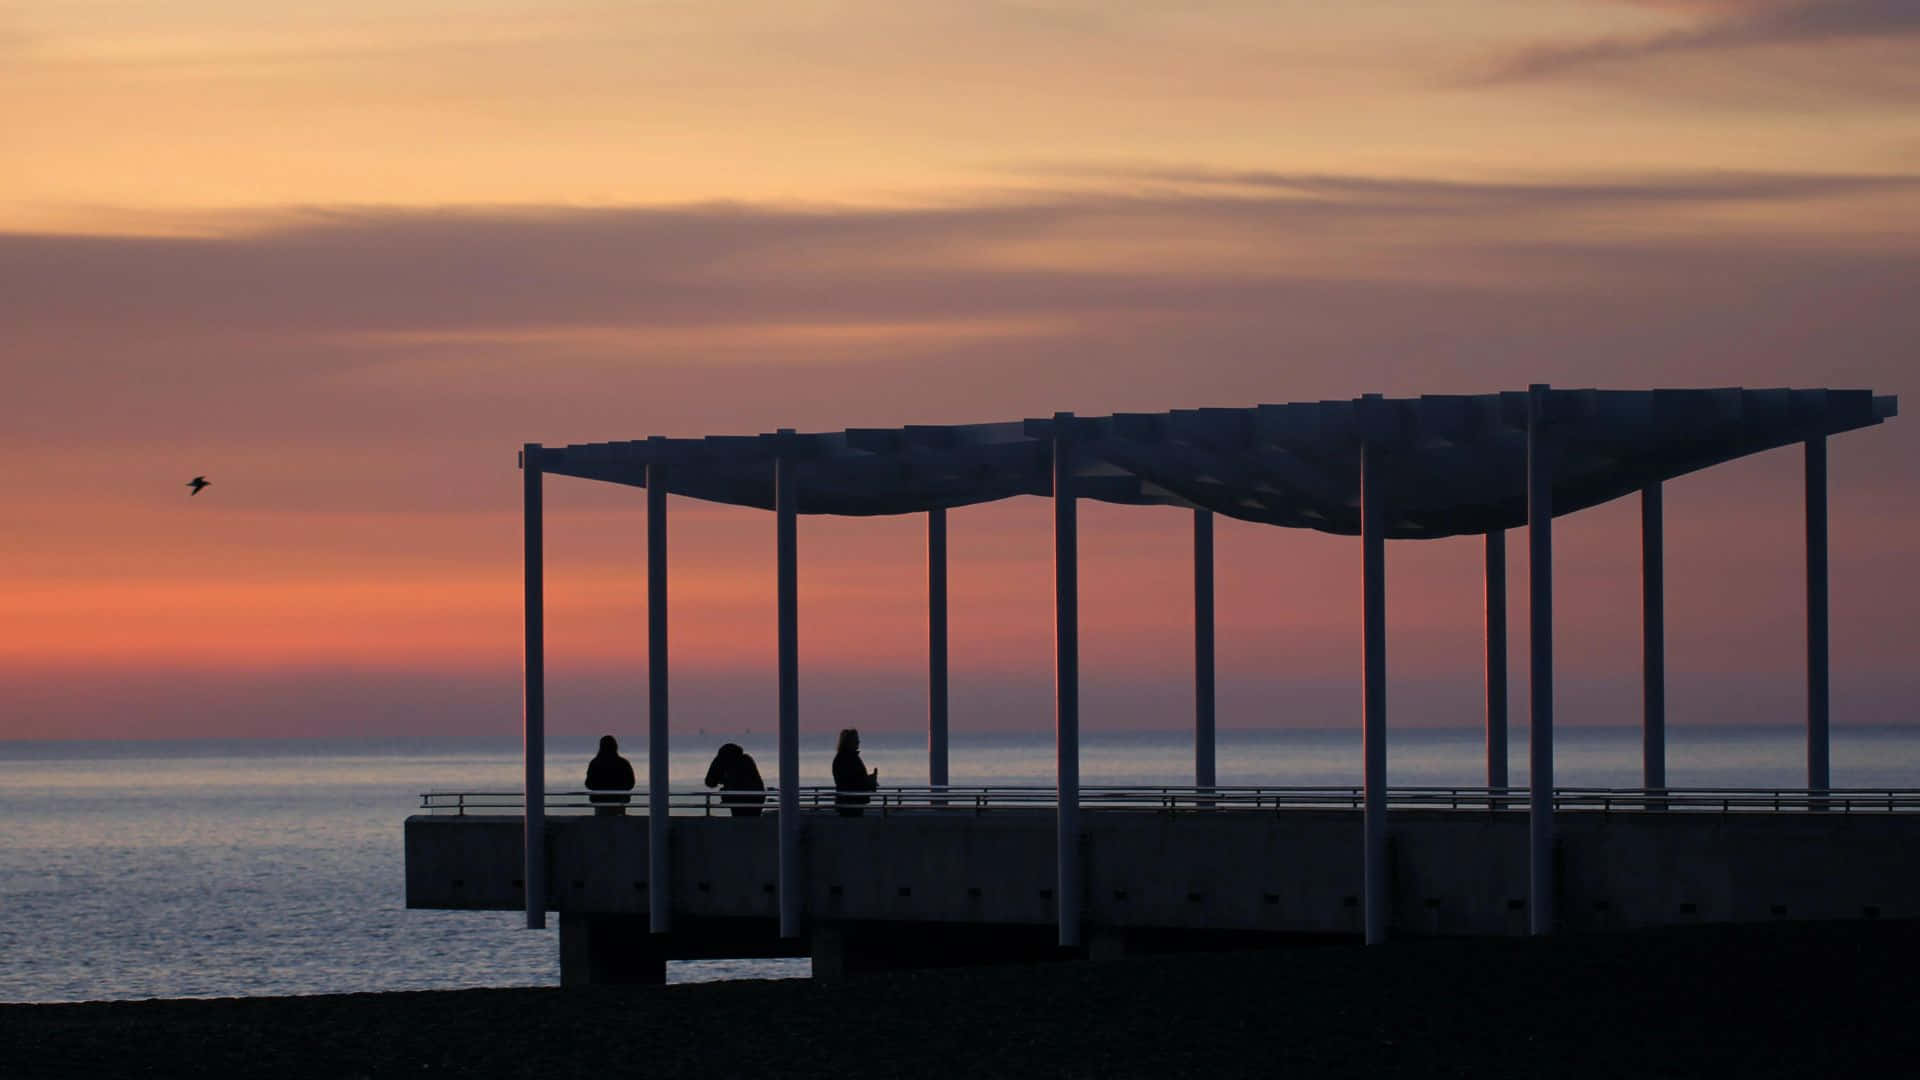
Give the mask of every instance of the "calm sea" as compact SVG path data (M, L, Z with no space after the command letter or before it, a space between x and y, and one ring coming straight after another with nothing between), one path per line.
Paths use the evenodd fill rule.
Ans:
M396 739L379 741L0 742L0 1002L23 1002L553 985L558 981L556 931L525 931L517 913L412 911L403 908L402 823L426 791L516 790L520 765L517 739ZM1669 748L1669 782L1677 786L1792 786L1803 781L1803 734L1795 729L1675 730ZM1227 732L1218 739L1221 784L1358 784L1361 755L1357 731ZM1190 782L1190 735L1153 733L1088 737L1081 769L1085 785ZM1836 728L1833 782L1850 787L1920 787L1920 729ZM1390 778L1395 785L1471 785L1484 775L1478 731L1395 731L1390 742ZM956 736L950 765L955 783L1051 784L1051 736ZM1639 737L1635 729L1569 729L1557 733L1556 761L1561 785L1630 787L1638 783ZM887 783L925 783L924 737L869 733L863 755ZM805 975L806 960L670 964L669 981ZM754 752L771 781L774 749L766 737L713 736L673 756L674 788L697 788L713 746L730 737ZM594 739L558 737L549 740L550 790L577 790ZM827 783L832 735L814 735L804 756L803 783ZM1525 782L1526 732L1517 730L1512 754L1514 783ZM644 739L636 732L628 753L644 778Z

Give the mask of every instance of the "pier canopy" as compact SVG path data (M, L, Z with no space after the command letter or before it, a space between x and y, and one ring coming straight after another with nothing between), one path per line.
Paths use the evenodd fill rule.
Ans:
M668 883L668 494L774 511L778 712L778 903L781 936L798 937L806 917L799 788L798 514L925 515L927 527L928 775L936 792L948 787L947 509L1022 495L1049 497L1053 505L1056 904L1059 946L1079 948L1084 920L1079 777L1078 500L1190 508L1193 520L1195 797L1217 792L1213 524L1216 516L1360 537L1363 923L1367 942L1385 941L1388 925L1386 540L1485 535L1486 748L1488 798L1508 797L1506 531L1526 526L1529 687L1527 917L1531 933L1551 933L1555 923L1553 518L1636 493L1640 502L1644 791L1667 792L1663 482L1757 452L1799 444L1804 452L1807 684L1807 798L1824 801L1831 791L1826 439L1897 415L1897 399L1866 390L1782 389L1567 390L1536 383L1523 392L1390 399L1374 394L1348 400L1080 417L1070 413L1004 423L876 428L523 447L526 617L525 891L529 926L544 926L544 620L543 475L551 473L646 488L650 879L657 896ZM650 932L668 932L668 908L650 908Z
M1412 539L1495 532L1527 523L1528 392L1358 399L1084 417L1067 415L1010 422L602 442L543 448L540 462L547 473L645 487L649 465L663 465L671 494L773 510L775 461L792 463L798 513L869 516L919 512L1053 492L1052 447L1056 434L1072 440L1076 496L1114 503L1190 507L1254 522L1356 536L1361 531L1360 460L1364 445L1387 509L1386 537ZM1638 390L1554 389L1546 392L1544 423L1552 438L1552 512L1557 516L1597 505L1672 478L1750 454L1873 425L1896 414L1896 398L1861 390L1727 388Z

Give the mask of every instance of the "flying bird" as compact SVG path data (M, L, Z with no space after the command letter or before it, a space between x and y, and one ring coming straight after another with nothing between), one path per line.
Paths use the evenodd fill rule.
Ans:
M210 482L203 476L196 476L185 485L191 488L190 497L199 494L202 489L209 486Z

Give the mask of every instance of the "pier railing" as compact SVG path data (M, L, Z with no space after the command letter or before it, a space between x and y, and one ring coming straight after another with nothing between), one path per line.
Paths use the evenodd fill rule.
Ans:
M1920 788L1872 789L1661 788L1555 788L1552 802L1556 811L1612 813L1658 811L1732 813L1803 811L1838 812L1920 812ZM1081 788L1078 805L1085 809L1193 813L1360 809L1365 790L1357 786L1113 786ZM870 792L838 792L832 787L808 786L797 789L801 811L827 813L854 805L871 814L982 814L995 811L1050 810L1056 806L1056 790L1050 786L890 786ZM1525 813L1531 795L1526 787L1408 787L1388 789L1388 808ZM668 792L670 813L688 816L720 816L743 810L777 811L778 790L759 792L680 790ZM523 812L525 802L520 791L423 792L419 806L430 813L461 815ZM624 793L631 801L608 803L610 792L549 791L542 802L548 811L589 813L614 806L644 813L649 795L644 789Z

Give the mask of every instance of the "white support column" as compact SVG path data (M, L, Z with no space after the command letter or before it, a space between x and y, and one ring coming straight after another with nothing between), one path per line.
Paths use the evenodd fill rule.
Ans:
M1216 705L1214 523L1212 512L1196 508L1193 516L1195 675L1195 783L1197 787L1210 788L1216 784Z
M1827 454L1825 435L1818 435L1805 441L1806 544L1807 576L1807 785L1811 793L1823 794L1830 789L1830 710Z
M949 784L949 680L948 657L947 522L945 508L933 508L927 513L929 664L928 746L929 784L937 788Z
M669 654L667 516L668 468L655 458L646 467L648 591L648 672L649 676L648 745L649 926L652 933L663 934L671 929L671 901L669 811ZM655 443L654 454L660 454L660 442Z
M801 936L803 904L800 859L800 841L797 659L797 504L796 463L784 447L775 464L776 555L777 565L778 678L779 840L778 885L780 936L789 939ZM781 435L792 435L791 430L783 429Z
M1553 458L1548 419L1549 388L1542 383L1530 387L1528 404L1527 463L1529 549L1531 696L1529 806L1530 862L1530 931L1535 935L1550 934L1553 928L1554 836L1553 807L1553 679L1552 513Z
M1059 946L1076 948L1081 942L1079 810L1079 755L1077 601L1077 524L1074 483L1072 413L1055 413L1053 431L1054 556L1056 613L1056 771L1057 791L1056 836L1057 841L1056 896Z
M1509 785L1508 742L1509 703L1508 698L1508 647L1505 530L1490 530L1485 537L1485 741L1487 786L1497 791Z
M1643 789L1659 791L1666 787L1666 689L1664 633L1664 521L1662 484L1657 481L1642 488L1643 626Z
M1388 921L1386 818L1387 812L1385 572L1384 553L1386 518L1384 502L1385 473L1378 446L1363 442L1360 457L1360 480L1363 586L1363 738L1364 786L1363 857L1365 943L1371 945L1385 943Z
M521 465L523 474L524 588L523 751L524 780L523 877L526 923L529 929L545 929L544 712L543 476L540 443L528 443L523 446Z

